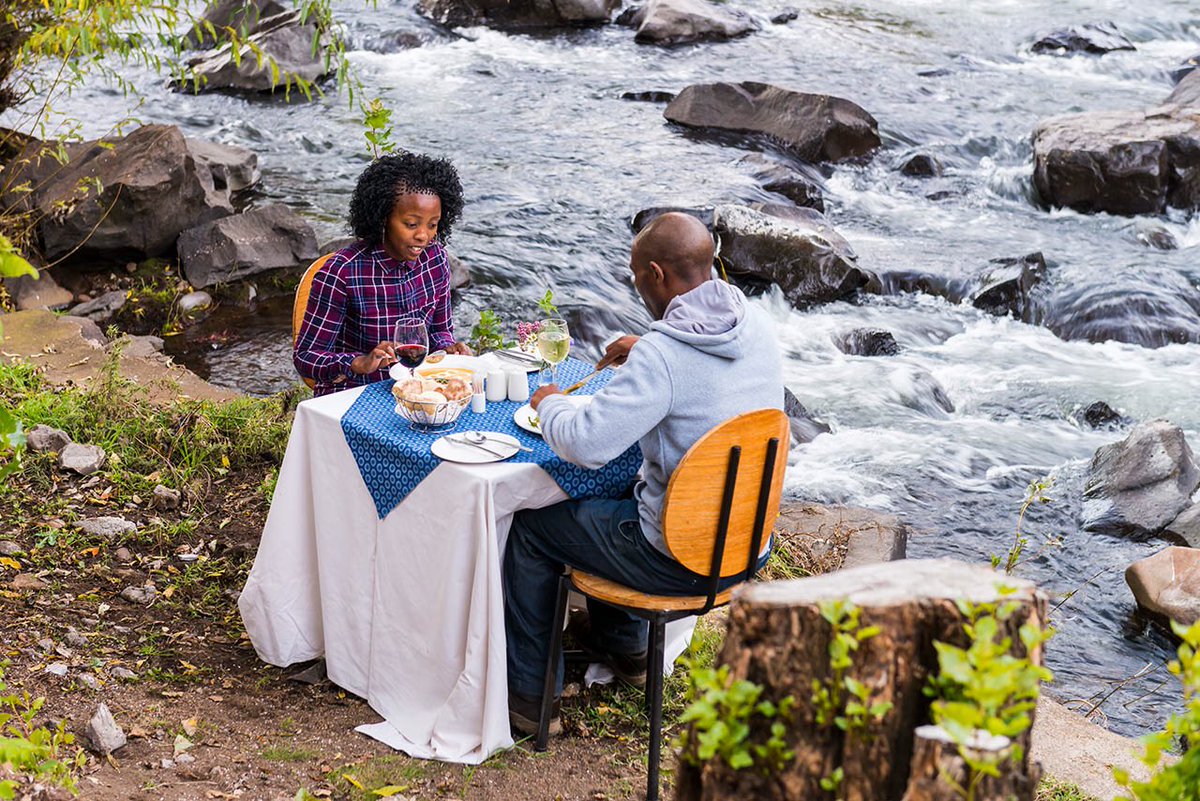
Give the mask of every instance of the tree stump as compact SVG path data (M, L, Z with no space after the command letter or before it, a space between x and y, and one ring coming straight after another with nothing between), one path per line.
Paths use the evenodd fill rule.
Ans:
M757 766L736 770L716 758L696 768L680 759L676 787L676 801L771 800L899 801L905 793L912 763L915 728L928 723L931 699L923 692L938 668L935 640L966 648L969 644L958 603L1017 602L1018 610L1001 625L1001 634L1012 638L1014 656L1026 656L1017 630L1027 622L1044 626L1047 598L1030 582L1001 574L987 567L944 559L894 561L798 580L747 585L734 595L728 632L717 663L730 665L732 680L744 679L763 686L762 698L777 703L789 695L795 699L784 740L796 756L779 771L764 771ZM814 700L814 681L830 687L834 676L828 647L836 632L822 615L822 604L845 600L860 608L860 627L879 627L879 634L862 641L844 675L863 684L869 692L869 703L888 702L893 707L880 718L844 731L832 724L820 725ZM1028 759L1030 732L1016 738L1023 759L1008 769L1027 776L1035 771ZM772 721L757 715L750 720L750 743L765 743ZM840 768L843 776L834 793L821 788L821 782ZM1041 665L1040 647L1029 658ZM1031 801L1032 794L1021 793L1017 801Z
M962 796L956 788L968 788L973 781L969 767L959 752L958 747L944 730L937 726L929 725L916 728L914 751L909 782L903 801L962 801ZM1032 763L1026 773L1010 769L1001 769L999 777L983 776L975 785L971 796L977 801L1009 801L1013 799L1033 799L1041 772L1038 764ZM979 734L969 745L973 758L1000 763L1011 758L1012 744L1008 737Z

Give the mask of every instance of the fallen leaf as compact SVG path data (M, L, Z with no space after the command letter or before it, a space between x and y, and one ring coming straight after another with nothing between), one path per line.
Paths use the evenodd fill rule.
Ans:
M180 697L184 694L179 691L164 690L160 693L165 697L172 698L176 698Z
M197 719L194 717L181 721L181 726L187 736L191 737L195 735L198 723Z
M21 566L20 562L9 557L0 557L0 565L10 568L17 571L21 571Z
M399 785L388 785L371 791L373 795L380 797L391 797L396 795L409 789L409 785L397 786Z
M150 733L138 726L134 725L129 730L127 733L127 737L132 738L141 738L146 739Z
M90 548L86 548L79 551L79 555L84 556L89 556L94 557L98 556L100 549L99 547L94 547Z
M360 790L365 790L362 784L353 776L349 774L342 774L342 778L356 788Z
M223 701L223 697L219 695L210 695L208 697L211 702L219 703Z
M184 668L186 673L193 673L198 670L197 666L191 663L184 660L179 660L180 665Z
M174 740L174 755L177 756L193 747L194 743L182 734L177 734Z
M172 585L165 589L163 593L163 597L168 599L172 597L176 589L176 585Z

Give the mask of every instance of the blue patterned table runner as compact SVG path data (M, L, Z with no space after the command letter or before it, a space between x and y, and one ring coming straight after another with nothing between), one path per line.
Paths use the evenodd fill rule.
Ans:
M474 414L468 407L461 415L454 430L423 434L411 429L408 421L395 412L395 400L391 392L393 381L385 380L366 387L341 419L341 427L364 482L374 501L379 519L385 518L441 461L430 450L431 443L445 434L471 430L492 431L511 435L533 452L518 451L508 462L533 462L543 468L571 498L596 497L619 497L629 486L642 462L642 454L636 444L601 469L592 471L567 463L554 454L541 437L518 428L512 415L523 404L509 401L489 403L485 414ZM593 370L591 365L570 358L558 367L559 384L564 387L581 379ZM574 394L592 395L605 385L613 372L607 369ZM536 388L538 372L528 374L531 395Z

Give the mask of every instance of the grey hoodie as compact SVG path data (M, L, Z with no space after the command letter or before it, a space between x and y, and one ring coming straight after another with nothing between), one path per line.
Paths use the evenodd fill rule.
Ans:
M748 304L740 290L720 280L711 280L672 300L663 315L634 346L626 362L588 406L576 407L561 396L547 396L539 406L540 426L547 444L563 459L587 468L598 469L637 441L643 453L642 477L635 489L643 533L651 544L669 556L661 531L661 509L669 478L683 455L699 438L720 423L739 414L763 408L782 408L783 391L781 359L770 319L762 310Z

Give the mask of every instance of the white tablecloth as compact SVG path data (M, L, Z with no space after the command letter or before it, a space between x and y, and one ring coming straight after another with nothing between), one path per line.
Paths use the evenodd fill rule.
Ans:
M438 465L384 520L380 520L338 422L362 389L341 392L304 402L298 408L257 557L238 603L243 619L257 654L268 663L283 666L324 656L330 681L365 699L385 720L356 729L412 756L478 764L495 751L512 745L508 721L501 559L512 514L521 508L539 508L567 498L553 479L535 464ZM686 646L692 625L680 620L668 629L668 665Z

